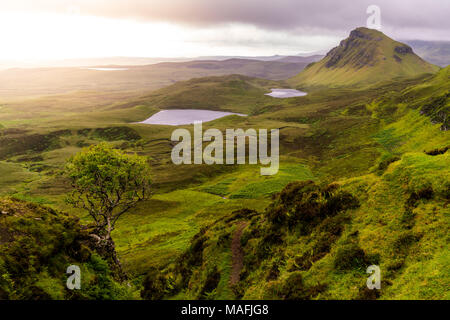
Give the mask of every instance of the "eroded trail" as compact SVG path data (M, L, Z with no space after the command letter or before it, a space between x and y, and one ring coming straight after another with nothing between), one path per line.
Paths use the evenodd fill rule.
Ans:
M232 270L230 280L230 285L236 284L240 279L240 273L243 267L243 252L241 246L241 239L243 231L248 224L247 222L241 222L237 227L234 233L231 245L232 257Z

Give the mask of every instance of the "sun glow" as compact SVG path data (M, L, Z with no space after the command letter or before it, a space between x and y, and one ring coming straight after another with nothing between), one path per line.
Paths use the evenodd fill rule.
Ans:
M9 59L51 59L120 56L178 56L183 53L183 36L185 32L178 27L165 23L141 23L125 20L119 20L90 16L54 14L46 13L33 14L25 13L0 13L0 41L1 45L0 58Z
M221 55L258 55L291 54L317 49L317 44L327 48L337 42L334 37L318 37L263 30L250 25L232 24L201 28L189 27L168 22L147 22L71 14L36 12L1 12L0 17L0 60L52 60L78 58L91 58L124 56L133 57L191 57Z

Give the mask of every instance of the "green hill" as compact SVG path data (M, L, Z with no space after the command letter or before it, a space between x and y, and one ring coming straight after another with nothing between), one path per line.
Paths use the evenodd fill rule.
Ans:
M249 113L256 110L255 106L271 100L271 99L263 94L270 92L270 88L279 87L280 83L275 81L249 77L244 75L232 74L234 75L195 78L185 81L180 81L174 84L155 91L141 99L148 105L162 109L191 109L195 108Z
M48 298L135 298L139 289L143 298L172 298L233 299L237 298L346 299L448 298L449 156L450 66L435 73L407 79L391 79L366 87L316 88L303 97L276 99L264 95L268 88L287 84L235 75L192 79L142 96L124 96L103 92L77 93L2 103L0 115L0 195L31 201L0 200L0 297L23 299ZM89 222L89 216L67 205L64 198L72 189L62 174L67 159L83 147L103 141L130 153L146 154L152 166L154 196L124 216L113 235L119 257L133 285L131 294L113 279L105 261L86 245L84 231L74 217L79 217L82 225ZM161 108L184 107L245 112L249 117L230 116L204 123L204 129L217 128L223 132L228 128L280 128L280 172L274 176L260 176L258 166L173 165L170 158L172 144L169 138L174 127L136 124ZM65 289L65 268L72 263L80 266L87 281L81 291L73 293ZM381 266L383 283L379 292L365 290L365 267L372 262ZM50 205L51 210L35 203Z
M167 297L200 299L449 299L447 270L450 266L448 229L450 225L450 165L448 119L450 112L450 66L425 80L418 81L399 90L384 91L377 87L378 93L365 103L347 107L344 97L335 97L337 103L320 124L326 131L311 133L308 139L301 140L303 152L316 157L313 168L314 180L301 176L272 197L272 201L263 211L250 207L223 215L219 208L209 207L209 213L223 216L193 236L190 247L172 264L149 272L144 282L143 297L149 299ZM368 290L366 267L374 264L381 266L382 290ZM309 150L307 140L320 148ZM352 90L354 97L358 91ZM364 90L368 96L371 91Z
M409 46L393 40L385 35L381 32L374 30L361 27L352 31L347 39L341 41L340 45L330 50L327 54L321 61L311 64L300 73L289 80L292 85L299 86L330 86L363 85L372 84L383 81L396 79L404 77L414 77L426 73L434 73L440 68L428 63L415 54Z
M129 289L114 280L107 262L94 251L89 244L89 238L86 232L82 230L78 218L32 203L8 198L0 199L0 300L7 299L24 299L28 300L53 299L123 299L132 298ZM79 266L82 274L81 283L82 290L67 290L66 285L67 278L66 269L71 265Z

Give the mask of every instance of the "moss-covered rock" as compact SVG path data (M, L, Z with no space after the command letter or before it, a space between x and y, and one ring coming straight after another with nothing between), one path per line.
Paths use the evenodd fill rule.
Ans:
M89 238L76 218L49 208L16 199L9 198L0 200L0 298L5 299L117 299L129 297L129 290L114 280L111 274L108 264L91 248ZM69 290L66 286L67 277L66 270L71 265L76 265L80 267L81 273L81 290Z

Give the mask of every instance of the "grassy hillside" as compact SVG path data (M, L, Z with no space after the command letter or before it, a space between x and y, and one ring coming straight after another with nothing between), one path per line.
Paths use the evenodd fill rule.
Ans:
M229 75L231 76L212 77L196 78L185 81L181 81L159 90L153 92L148 96L141 98L147 103L160 109L194 109L194 108L215 110L230 111L246 113L258 112L257 107L271 100L263 94L270 92L270 88L275 88L280 86L279 82L237 75Z
M289 80L289 83L295 86L326 86L363 85L372 84L392 79L418 76L424 73L435 73L439 68L423 60L413 52L409 46L393 40L382 33L375 30L364 28L357 28L351 32L349 37L341 42L339 46L329 51L325 57L321 61L311 64L303 71Z
M327 133L310 133L314 143L320 145L320 149L305 149L308 145L302 144L303 154L310 152L313 176L298 176L301 181L292 183L285 187L263 211L248 207L223 216L195 235L188 250L174 263L156 271L149 272L144 282L143 297L151 299L172 296L176 298L205 299L448 299L449 279L445 272L450 265L448 229L450 225L450 180L449 133L443 125L449 113L449 67L420 83L407 86L397 92L379 92L380 97L351 107L337 106L325 120L316 120L322 124L326 121ZM366 267L372 264L380 265L382 275L382 288L379 292L366 289ZM432 120L432 113L427 113L429 101L444 100L440 105L432 103L444 116L444 122ZM331 114L339 114L340 127L332 126ZM224 194L222 181L214 190ZM365 126L356 125L358 118L364 119ZM215 209L216 216L222 211Z
M129 299L134 297L131 289L115 281L106 261L93 250L89 244L89 237L82 229L78 219L72 216L44 207L15 199L5 198L0 200L0 299L25 299L30 300L53 299ZM82 274L82 290L68 290L66 286L67 277L66 270L71 265L76 265L80 267Z
M105 141L122 150L147 156L153 171L153 197L122 218L113 234L121 261L138 289L144 277L142 294L143 298L264 298L345 298L370 297L359 291L366 277L362 263L380 262L385 278L393 283L381 291L381 298L402 297L445 297L442 287L448 279L443 272L448 264L444 229L448 226L448 210L446 196L448 178L448 127L450 68L445 68L437 74L380 83L370 87L311 88L307 96L285 99L275 99L264 95L270 87L286 87L285 83L234 75L190 80L144 95L92 91L0 102L0 174L0 190L0 194L47 206L80 218L83 224L89 219L84 213L68 206L63 200L71 188L63 174L64 162L85 146ZM280 172L274 176L259 176L259 166L173 165L169 156L173 145L169 138L174 127L135 124L163 108L186 107L247 113L247 117L230 116L205 123L204 129L217 128L223 132L228 128L280 128ZM288 218L276 231L270 218L279 205L281 218L296 215L296 205L312 209L312 222L303 226L301 214L291 229ZM242 270L232 259L242 249ZM297 292L288 283L304 283L305 291ZM300 180L284 191L286 202L279 193L286 185ZM304 184L307 190L298 193L292 186ZM422 284L415 286L408 280L418 276ZM349 256L349 264L334 268ZM331 184L338 184L339 188L326 189ZM305 270L294 267L305 262ZM51 273L49 278L56 279L57 273ZM108 298L124 297L122 293ZM180 126L191 131L193 126ZM317 195L319 200L310 202Z

